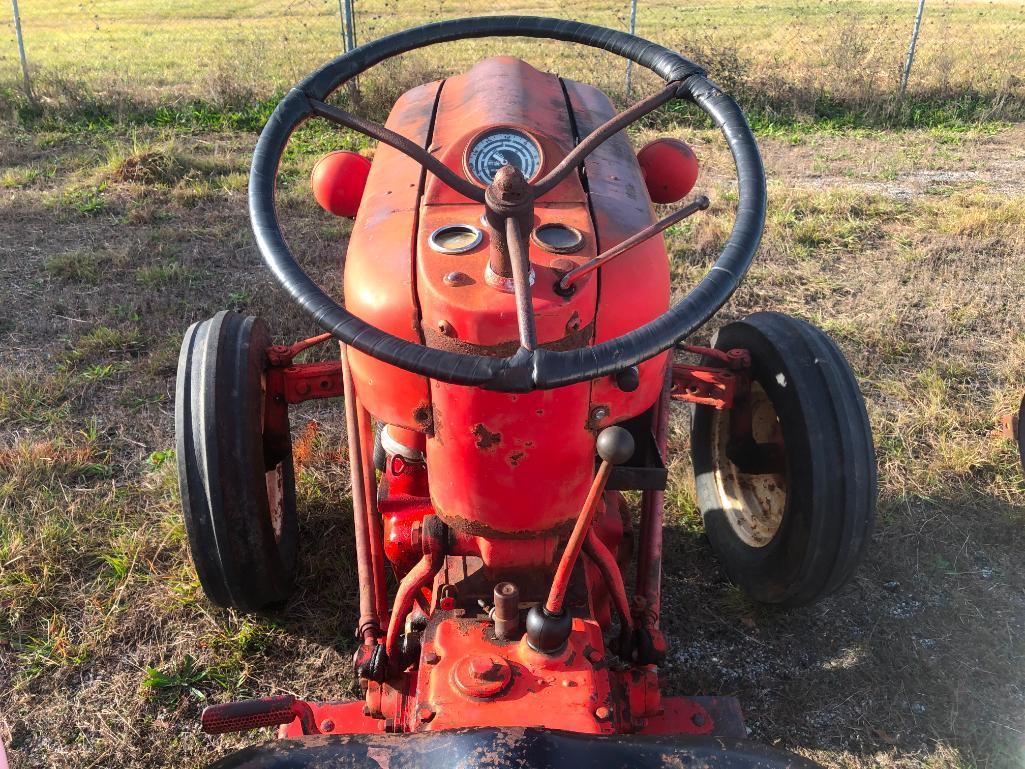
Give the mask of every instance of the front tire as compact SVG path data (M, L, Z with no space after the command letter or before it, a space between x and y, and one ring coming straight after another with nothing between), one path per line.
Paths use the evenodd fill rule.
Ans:
M716 349L747 348L752 360L749 400L754 444L741 453L729 427L740 407L720 411L708 406L696 406L691 437L697 499L709 540L731 580L756 601L787 606L806 605L836 590L851 577L863 555L873 527L876 496L875 454L866 410L856 379L841 352L825 333L800 319L763 311L721 328L711 342Z
M181 500L192 558L204 592L214 604L247 610L262 609L285 600L292 591L298 537L293 462L287 430L283 440L269 441L264 436L266 349L271 343L270 331L260 318L222 311L210 319L191 326L186 333L180 354L176 393L176 444Z

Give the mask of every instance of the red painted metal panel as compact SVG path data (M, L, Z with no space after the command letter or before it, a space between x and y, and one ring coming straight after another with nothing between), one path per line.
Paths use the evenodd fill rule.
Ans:
M644 242L599 269L600 291L595 343L599 343L634 330L668 310L670 291L669 265L662 237L655 237ZM606 251L655 221L647 191L637 160L626 136L621 133L608 141L588 157L585 165L599 248ZM622 392L610 376L592 382L591 398L593 405L607 407L607 414L597 425L603 427L640 414L655 402L661 390L666 357L665 353L639 365L641 385L633 392ZM564 80L579 132L582 137L614 115L614 110L603 92L585 84Z
M566 650L557 655L545 655L531 650L525 640L496 646L488 637L483 623L447 619L440 624L434 636L424 647L424 656L437 662L420 667L417 689L417 700L429 707L432 715L427 722L417 718L411 725L411 730L438 730L464 727L469 723L479 726L541 726L585 733L611 733L615 732L609 706L612 694L607 665L601 664L605 654L601 630L595 622L576 619ZM495 673L483 669L477 677L472 674L471 663L483 659L493 660ZM484 687L493 682L501 686L493 694ZM508 677L498 675L504 668Z
M518 396L431 382L435 432L426 445L432 497L438 516L460 532L487 537L530 539L572 524L587 494L594 455L594 437L588 427L588 388L587 384ZM519 347L514 297L485 283L483 278L489 252L488 235L474 251L457 255L438 254L426 241L437 227L458 222L479 226L484 207L464 203L439 181L427 181L418 254L418 288L427 343L442 348L502 356L510 355ZM571 123L560 80L511 57L484 60L467 73L447 80L442 89L431 148L451 167L461 169L467 142L485 127L497 125L523 126L541 143L546 168L558 163L574 144ZM562 347L582 346L591 343L596 297L595 281L586 282L568 299L553 292L557 276L549 266L560 257L578 265L597 253L580 177L572 175L535 205L536 223L558 222L578 229L584 236L583 248L571 255L551 254L531 243L530 256L536 276L533 297L539 343ZM455 270L467 276L453 287L443 277ZM481 547L488 561L495 548ZM513 557L507 547L503 557Z
M419 316L415 293L413 256L415 252L418 198L422 169L415 161L383 144L377 148L361 206L349 240L344 273L345 306L360 318L403 339L420 343ZM350 348L349 359L358 396L375 418L384 422L422 431L430 428L430 405L427 379L373 359ZM427 142L431 119L440 83L434 82L410 90L397 101L385 125L424 146Z

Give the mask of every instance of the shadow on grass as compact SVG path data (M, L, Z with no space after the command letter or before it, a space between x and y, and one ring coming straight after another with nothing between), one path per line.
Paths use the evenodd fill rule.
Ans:
M1010 523L1022 513L982 494L966 499L882 500L880 521L865 560L852 582L814 606L785 611L753 604L729 583L703 534L680 527L666 528L663 588L663 624L671 644L662 679L667 693L735 695L739 698L754 740L812 751L843 751L871 763L878 754L938 761L945 766L952 750L965 765L1016 766L1025 745L1021 739L1025 611L1019 553L1022 533Z

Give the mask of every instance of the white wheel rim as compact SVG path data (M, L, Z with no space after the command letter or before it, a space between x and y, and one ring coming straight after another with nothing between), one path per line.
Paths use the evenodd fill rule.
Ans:
M280 543L283 529L284 513L284 477L282 464L280 461L273 469L265 473L269 512L275 540Z
M730 438L730 410L720 410L713 415L711 436L712 444L712 470L718 497L726 519L737 536L748 546L759 548L768 545L779 531L786 507L787 497L787 477L785 473L752 474L742 472L727 456L726 451ZM764 390L758 383L752 382L749 395L752 418L752 436L757 443L783 445L781 429L776 411Z

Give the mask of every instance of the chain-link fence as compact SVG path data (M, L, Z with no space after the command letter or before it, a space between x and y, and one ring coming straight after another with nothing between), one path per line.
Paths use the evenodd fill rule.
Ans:
M85 102L103 109L118 105L200 103L229 107L274 96L345 47L344 0L255 1L197 0L158 4L141 0L19 0L29 75L41 109ZM917 0L802 0L762 3L722 0L693 5L667 0L638 0L636 33L684 52L707 67L718 80L752 108L773 117L882 112L900 105L900 81L918 5ZM1015 117L1025 99L1022 72L1025 56L1025 3L930 0L926 4L915 62L905 97L911 109L940 105L948 112L970 118ZM564 45L511 39L448 44L411 55L361 84L371 95L385 86L423 80L462 68L487 55L510 53L570 77L588 78L620 98L625 90L625 64L609 56ZM548 0L502 2L484 7L467 0L436 0L424 3L395 0L353 0L353 38L357 44L415 24L481 13L528 13L572 18L622 29L630 29L631 0L602 4ZM0 86L6 102L15 102L24 88L13 14L7 1L0 48ZM644 75L634 71L637 89L644 88Z

